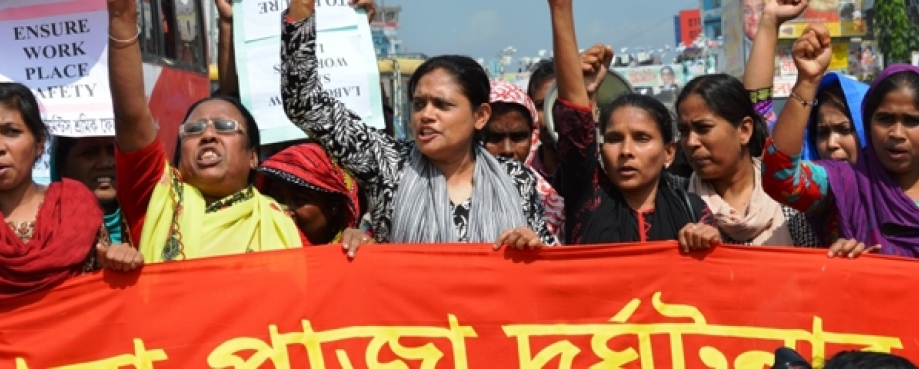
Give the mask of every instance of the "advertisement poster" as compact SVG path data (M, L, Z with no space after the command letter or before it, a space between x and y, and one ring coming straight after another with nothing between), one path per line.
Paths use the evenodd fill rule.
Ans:
M831 37L856 37L865 35L868 26L863 17L863 0L811 0L807 9L801 16L782 25L779 32L780 38L797 39L803 32L809 23L823 23L829 30Z
M653 96L660 101L666 104L673 104L678 96L680 89L686 82L682 65L656 65L652 66L642 66L636 67L614 68L615 71L624 77L632 86L636 93Z

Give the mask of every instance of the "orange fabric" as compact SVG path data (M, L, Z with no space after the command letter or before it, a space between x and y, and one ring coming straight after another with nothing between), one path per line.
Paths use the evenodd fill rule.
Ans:
M720 247L711 252L682 256L673 242L595 247L565 247L534 252L492 251L488 245L400 245L364 246L355 260L350 262L337 246L268 252L145 266L142 273L126 274L107 271L72 279L50 292L22 297L0 305L0 367L23 369L82 364L86 367L200 368L204 367L353 368L381 367L375 363L404 362L410 367L461 368L588 368L607 359L607 367L703 368L708 367L768 367L776 347L791 344L806 357L826 357L844 349L874 348L919 360L919 316L913 315L919 296L910 292L919 281L916 271L919 261L872 256L856 260L828 259L822 251L782 248ZM521 365L541 353L549 361L547 365Z

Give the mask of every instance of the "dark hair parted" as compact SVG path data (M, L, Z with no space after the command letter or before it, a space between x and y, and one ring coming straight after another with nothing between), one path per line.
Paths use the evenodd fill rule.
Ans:
M460 86L463 93L470 102L472 108L476 109L482 105L489 103L490 93L490 80L488 75L479 63L467 56L453 55L441 55L427 60L419 66L413 74L409 81L408 88L408 94L410 98L414 95L417 86L421 78L430 73L438 69L443 70L453 76L456 83Z
M527 87L527 93L530 98L534 100L534 94L538 88L548 81L555 78L556 76L554 60L550 58L539 62L533 67Z
M188 120L193 111L199 106L205 103L213 101L223 101L232 104L240 113L243 117L246 125L247 148L253 150L258 150L260 143L260 133L255 118L247 108L237 99L231 96L217 94L198 101L189 107L181 123L183 123ZM173 161L174 165L179 165L181 158L182 146L180 137L177 137L177 143L174 154ZM249 183L252 183L254 179L254 171L249 177Z
M15 110L19 112L30 133L34 136L37 142L43 142L50 137L49 131L42 118L39 104L35 96L29 88L22 84L14 82L0 82L0 104L9 109Z
M604 134L614 112L621 108L628 107L632 107L640 109L646 112L657 125L665 144L674 143L674 119L672 114L662 102L650 96L634 93L630 93L618 97L601 108L599 122L600 135Z
M828 360L823 367L823 369L917 369L917 367L907 359L894 355L885 353L853 351L843 351L838 353Z
M685 86L679 95L675 105L677 109L686 99L694 94L699 95L711 112L727 121L734 127L738 127L747 116L753 120L753 133L745 149L753 157L758 157L762 154L768 134L765 119L758 114L748 92L741 81L729 74L711 74L701 76L693 79Z
M868 94L864 98L864 102L862 112L864 125L870 124L871 118L877 110L884 99L889 93L901 89L910 89L913 93L913 104L919 109L919 74L911 71L904 71L892 74L886 78L877 82L877 85L872 87Z

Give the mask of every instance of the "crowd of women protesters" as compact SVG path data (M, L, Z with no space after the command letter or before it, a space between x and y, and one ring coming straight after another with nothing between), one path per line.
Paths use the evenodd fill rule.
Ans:
M216 1L220 16L220 90L189 107L180 126L175 153L166 153L146 101L141 56L137 41L137 6L134 0L108 0L110 38L108 63L116 136L50 139L34 94L20 83L0 83L0 208L6 227L0 228L0 300L51 287L72 276L104 268L128 272L145 264L337 243L353 258L361 245L373 243L483 243L529 250L553 246L675 240L686 253L723 244L825 248L830 256L856 257L866 252L919 258L919 67L891 65L869 86L841 74L827 72L831 56L830 33L819 23L807 28L791 49L799 73L788 103L778 116L772 109L773 64L780 25L805 11L807 0L782 0L766 2L743 79L719 73L697 77L680 90L673 111L647 95L627 94L599 107L595 96L613 57L612 48L598 44L579 53L571 0L549 0L554 58L536 65L527 91L503 82L493 82L478 63L466 56L446 55L429 58L412 75L407 89L411 108L411 137L403 141L369 126L322 87L316 55L316 18L311 0L294 0L282 20L282 96L287 117L311 139L262 148L257 121L238 98L232 41L232 10L226 1ZM52 183L44 187L33 180L31 168L46 149L52 154ZM544 111L547 90L555 82L559 98L551 111ZM559 140L551 140L544 114L552 114ZM371 1L361 0L354 5L374 10Z

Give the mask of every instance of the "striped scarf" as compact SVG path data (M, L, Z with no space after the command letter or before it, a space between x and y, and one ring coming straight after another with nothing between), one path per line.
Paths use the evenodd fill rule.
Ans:
M403 172L402 179L394 199L392 242L399 243L431 243L458 242L458 237L448 195L446 181L442 173L415 147L411 152L408 165ZM509 175L499 162L482 147L477 144L474 149L475 161L471 207L468 222L467 237L470 243L493 243L505 230L527 225L526 219L521 207L522 200Z

